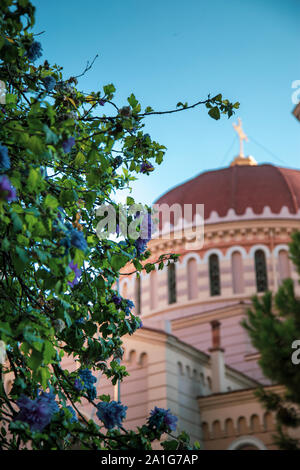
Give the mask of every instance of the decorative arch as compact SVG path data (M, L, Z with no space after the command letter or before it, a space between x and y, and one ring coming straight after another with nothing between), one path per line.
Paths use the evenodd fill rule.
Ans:
M260 420L258 415L256 414L252 414L250 418L250 425L251 431L255 433L260 432Z
M279 278L279 282L282 283L284 279L290 278L291 274L290 263L289 255L289 251L285 249L282 249L278 251L278 264Z
M259 250L263 250L265 253L266 258L269 258L271 255L269 248L265 245L261 244L256 244L251 247L249 251L249 258L253 258L256 251Z
M210 284L210 294L211 296L220 295L221 293L220 267L220 265L219 256L215 253L211 253L208 259L209 280Z
M221 424L219 420L216 420L212 423L212 427L213 437L215 439L223 437L223 433L221 428Z
M187 284L188 296L188 300L192 300L197 298L198 294L198 266L197 261L194 257L190 257L190 258L187 263L186 267L187 271Z
M278 255L281 250L285 250L285 251L289 252L289 248L287 244L279 244L278 246L277 244L273 251L275 257L278 257Z
M183 366L181 362L178 362L177 365L179 373L179 375L184 375L184 373Z
M182 260L182 266L186 268L189 260L194 259L196 260L197 264L201 264L202 262L201 258L198 253L193 252L189 252L191 253L186 254Z
M226 438L227 437L234 436L235 434L234 423L232 419L231 418L227 418L225 422L225 427L224 425L225 431Z
M243 436L233 441L229 446L227 450L242 450L243 447L249 446L254 447L258 450L267 450L267 448L263 442L257 438L252 436Z
M255 272L257 292L264 292L268 290L268 280L267 265L266 256L264 250L261 249L257 249L254 253Z
M139 315L140 313L141 315L141 298L142 294L141 283L142 283L141 278L140 276L136 276L135 281L135 290L134 294L135 302L134 300L135 308L135 313Z
M207 422L203 422L202 425L203 438L204 440L208 440L210 439L209 424Z
M154 270L149 273L150 292L150 308L151 310L155 310L157 308L158 304L158 285L157 272L158 271Z
M137 354L135 350L131 350L129 353L128 360L129 363L132 363L136 361Z
M264 429L265 431L269 431L273 429L273 418L271 412L268 411L264 413L263 419L263 423Z
M236 250L232 251L231 258L232 283L233 294L239 294L244 292L244 276L243 257L240 251Z
M224 258L227 260L230 260L233 252L239 252L244 260L245 259L248 257L248 256L246 251L244 247L237 245L233 245L235 246L232 246L227 250Z
M142 352L140 355L139 360L139 365L143 367L147 366L148 360L148 356L146 352Z
M176 291L176 267L175 263L171 263L167 266L168 286L168 302L169 304L176 303L177 298Z
M126 280L125 280L121 283L120 288L120 292L122 296L122 297L127 298L128 296L128 292L129 282Z
M247 432L248 429L247 426L246 418L244 416L240 416L238 419L237 424L237 430L239 434L243 434Z
M224 259L224 256L221 250L216 248L211 248L213 249L209 249L204 255L203 260L204 263L207 263L210 256L210 255L215 254L218 256L220 261Z

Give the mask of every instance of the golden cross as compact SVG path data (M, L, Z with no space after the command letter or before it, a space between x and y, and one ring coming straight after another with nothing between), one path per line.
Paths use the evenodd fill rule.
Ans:
M239 137L240 141L240 151L239 155L243 157L244 157L243 150L243 140L247 140L248 141L247 135L244 132L242 128L242 123L240 118L238 118L238 124L234 124L233 122L233 126L237 133Z

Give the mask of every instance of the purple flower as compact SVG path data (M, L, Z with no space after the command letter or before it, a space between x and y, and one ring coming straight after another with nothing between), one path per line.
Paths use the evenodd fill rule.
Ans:
M22 394L17 403L20 410L15 419L21 421L28 423L32 431L42 431L50 422L52 418L53 414L59 411L58 406L54 399L55 397L53 393L41 392L37 398L33 400Z
M84 389L84 385L81 381L80 379L76 378L74 382L74 387L79 391L83 390Z
M73 280L74 281L68 281L68 284L72 287L73 287L80 282L79 281L81 274L81 269L79 269L77 264L73 264L75 263L72 261L69 264L69 266L72 270L74 272L75 276Z
M176 429L178 418L170 413L170 409L167 410L162 408L155 407L154 410L151 411L150 416L148 420L148 424L150 428L155 428L160 431L167 430L175 431Z
M46 76L42 81L44 85L47 92L49 93L53 90L56 85L56 81L54 77L50 76Z
M14 187L11 184L7 176L5 175L4 175L0 177L0 198L5 198L8 202L16 200L16 191Z
M10 169L10 160L7 147L1 144L0 145L0 172L5 171Z
M137 251L137 256L141 256L145 251L147 247L147 243L148 241L143 239L139 237L140 238L136 239L134 244Z
M74 385L79 391L83 390L87 393L88 397L90 400L94 400L96 398L97 394L96 388L93 384L97 382L97 378L93 376L91 372L88 368L84 368L86 369L80 369L78 372L79 379L75 379Z
M103 106L105 105L105 100L101 99L100 98L99 103L102 107Z
M131 309L134 308L134 304L131 300L127 299L126 300L125 314L128 315L131 313Z
M151 238L152 234L154 231L154 225L151 217L151 213L147 213L143 218L140 227L140 237L143 239L147 240L147 243Z
M140 171L142 172L140 173L147 173L154 170L154 167L149 162L145 161L146 162L142 162Z
M112 296L112 300L117 308L121 307L122 302L122 298L119 296L115 294Z
M34 61L40 57L42 56L42 47L40 42L34 41L33 41L28 51L27 52L27 56L29 60Z
M70 235L70 240L72 245L77 248L83 251L85 251L87 248L87 243L84 237L83 232L79 231L76 229L72 229Z
M128 407L123 405L119 402L113 401L111 402L100 402L97 406L98 410L96 413L97 417L102 421L104 425L107 429L111 429L116 426L120 427L122 423L126 416L126 411Z
M74 145L75 145L75 139L74 137L70 137L62 143L62 146L65 153L69 153Z

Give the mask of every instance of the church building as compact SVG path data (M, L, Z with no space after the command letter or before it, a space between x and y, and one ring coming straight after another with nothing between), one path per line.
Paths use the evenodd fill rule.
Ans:
M260 449L275 449L272 439L275 429L274 416L265 410L255 397L254 392L258 384L280 393L284 387L269 382L263 375L258 363L259 357L241 323L251 305L251 297L255 294L262 295L267 290L276 291L283 279L289 277L294 280L296 294L300 294L297 273L289 258L288 245L292 231L300 230L300 171L267 164L258 165L253 157L243 155L243 141L246 137L239 122L236 128L240 138L240 152L229 167L205 172L166 192L155 204L180 207L204 205L203 222L203 242L192 244L188 229L182 233L182 219L173 219L160 227L163 233L166 228L172 235L167 238L154 236L148 245L153 263L164 253L176 253L180 255L179 260L149 274L143 271L140 277L129 273L133 267L123 270L119 287L121 296L132 300L135 305L135 313L141 316L143 326L132 335L124 338L125 353L122 362L130 373L118 386L113 387L108 380L99 375L97 389L99 394L110 394L113 399L120 399L128 408L125 426L132 429L144 423L154 406L170 409L178 418L178 431L184 430L190 434L192 441L199 441L203 449L211 450ZM191 236L197 224L197 217L193 215L189 224ZM94 410L87 405L82 409L88 418L93 418Z

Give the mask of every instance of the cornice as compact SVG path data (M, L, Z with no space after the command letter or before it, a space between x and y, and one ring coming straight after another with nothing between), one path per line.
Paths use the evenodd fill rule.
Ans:
M257 388L255 387L246 389L242 390L239 390L221 393L200 397L197 398L199 405L201 411L207 411L213 409L219 408L223 408L227 406L242 405L255 401L259 403L257 398L254 393ZM283 385L273 385L269 386L264 386L263 389L270 392L274 393L283 394L285 389Z

